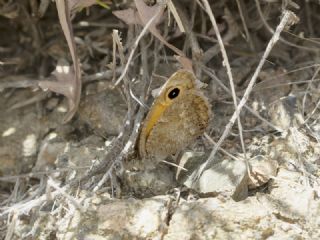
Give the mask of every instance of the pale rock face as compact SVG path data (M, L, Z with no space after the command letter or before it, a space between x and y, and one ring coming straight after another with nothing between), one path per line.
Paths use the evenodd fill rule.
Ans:
M248 190L247 185L247 173L246 166L244 161L225 160L215 165L203 173L199 180L199 191L202 193L208 193L212 192L223 193L227 193L231 196L236 200L246 199Z
M153 239L160 239L166 228L166 220L168 211L167 204L169 202L169 198L160 196L154 198L139 200L132 199L111 201L108 204L100 205L97 212L98 214L98 221L97 225L98 231L108 233L109 237L113 236L121 237L118 239L132 239L135 237Z
M193 176L196 172L194 172L188 176L182 181L184 185L197 191L202 194L207 194L212 195L221 194L225 196L229 196L238 201L246 198L248 194L248 180L246 166L245 162L240 160L236 161L232 159L225 159L215 164L211 167L203 172L201 176L198 181L194 181ZM200 161L204 161L202 160L207 158L204 156L193 156L187 160L190 161L198 161L198 166ZM192 171L188 167L188 171ZM191 159L194 158L195 160Z

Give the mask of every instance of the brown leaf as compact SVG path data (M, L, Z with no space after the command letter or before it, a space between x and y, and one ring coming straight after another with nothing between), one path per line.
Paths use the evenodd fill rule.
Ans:
M151 7L145 4L146 3L142 0L135 0L135 4L138 11L138 14L141 21L143 25L146 25L151 18L158 14L158 17L154 20L149 29L151 31L156 28L155 26L159 23L162 17L164 10L164 5L157 4ZM160 14L159 12L160 10Z
M137 24L142 25L141 19L140 18L137 13L138 12L133 9L124 9L126 10L121 10L113 11L112 13L118 18L123 21L127 24L129 25L133 24Z
M75 78L74 72L72 68L64 63L59 62L57 66L56 65L56 70L52 73L56 78L57 81L41 81L39 82L39 86L44 90L49 90L59 94L63 95L68 99L69 109L74 109L76 107L75 96L74 80Z
M147 6L143 0L135 0L135 2L139 15L140 18L143 24L144 25L145 25L149 22L151 18L157 14L159 14L157 18L149 28L149 31L156 37L165 45L171 49L173 51L180 56L185 56L183 52L182 51L171 44L167 42L157 29L156 25L160 20L163 14L164 9L164 5L158 4L155 5L151 7Z
M191 66L193 66L192 62L189 58L182 56L175 56L175 57L179 63L180 63L183 68L191 72L193 72L193 67Z

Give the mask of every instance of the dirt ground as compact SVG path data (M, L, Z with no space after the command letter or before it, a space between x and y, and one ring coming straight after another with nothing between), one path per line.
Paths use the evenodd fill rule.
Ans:
M0 239L82 239L86 240L123 239L320 239L320 169L319 74L320 32L318 28L320 5L318 1L285 1L207 0L154 1L140 0L126 1L58 0L0 1ZM138 154L137 144L145 117L154 100L155 93L178 68L191 70L204 87L200 89L210 104L210 120L205 133L176 154L165 159L144 159ZM181 129L174 129L177 138L182 135Z

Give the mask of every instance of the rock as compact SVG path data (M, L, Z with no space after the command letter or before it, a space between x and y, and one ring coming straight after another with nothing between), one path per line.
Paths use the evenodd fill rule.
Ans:
M284 239L319 239L320 235L319 226L320 203L319 199L312 201L308 216L299 220L287 218L274 210L261 198L270 195L262 193L258 196L249 197L245 200L237 202L228 197L205 198L196 200L185 200L181 197L174 199L169 196L160 196L142 199L111 199L109 194L93 194L85 190L77 192L76 201L82 204L82 212L77 208L68 199L60 198L51 203L56 207L53 213L50 203L47 210L37 211L37 217L27 221L20 221L15 229L16 239L23 239L32 232L34 239L48 239L53 236L58 240L85 239L89 240L116 239L153 239L176 240L185 239L189 240L198 239Z
M216 192L221 193L225 195L230 195L234 200L238 201L246 198L248 193L247 180L247 171L245 162L241 161L229 160L225 160L220 163L203 172L203 174L199 180L199 192L204 193Z
M285 131L287 130L294 125L296 125L295 118L296 113L297 115L296 97L294 96L287 96L276 100L269 105L268 114L270 117L273 124L278 127L282 130Z
M100 161L104 158L105 154L105 147L103 139L94 135L92 135L78 143L69 144L67 149L59 155L57 163L56 162L57 167L66 168L66 167L75 168L79 168L73 171L69 171L67 175L67 179L69 180L82 177L85 173L92 165L92 163L96 161Z
M6 114L0 114L0 175L18 174L22 171L30 171L36 160L36 154L38 150L39 140L39 136L41 136L41 130L39 128L41 122L36 113L36 107L29 106L24 109L18 109L11 111ZM5 105L1 105L1 99L0 101L0 111L6 112Z
M263 156L259 155L249 160L250 170L250 177L248 183L248 185L249 189L253 189L258 187L268 182L271 178L276 176L278 168L279 165L277 161L272 159L269 159L268 156Z
M273 234L272 225L268 225L263 223L262 219L267 218L269 213L258 201L253 198L248 198L247 200L239 202L221 200L217 198L208 198L190 202L187 201L180 203L173 214L169 224L168 233L165 235L164 240L197 239L258 239L265 238Z
M174 171L169 167L171 166L161 163L154 168L150 169L138 170L134 171L133 169L124 171L124 178L123 187L125 191L134 192L135 196L143 197L147 197L164 194L177 185L177 184L174 178Z
M84 239L89 240L108 240L119 239L123 240L140 239L162 239L167 230L168 211L171 200L169 196L159 196L142 200L130 198L131 199L112 199L108 196L97 195L84 191L79 192L77 200L82 204L83 211L81 211L73 205L66 202L62 199L58 201L61 205L56 206L55 210L57 214L50 214L50 208L47 212L43 210L38 213L38 217L34 226L26 222L25 225L21 222L18 229L15 229L16 239L25 239L24 237L32 231L33 233L32 239L51 239L51 236L58 240ZM64 206L69 206L67 213Z
M254 197L250 197L243 201L235 202L231 199L221 198L215 198L199 199L195 201L181 201L172 214L167 233L164 237L164 240L177 240L184 239L188 240L195 239L201 240L210 239L274 239L316 239L320 236L319 225L316 226L320 221L315 221L318 217L320 204L319 201L315 202L314 207L315 211L312 218L306 218L299 222L292 222L286 218L281 218L270 209L265 206L265 203Z
M117 135L120 131L122 127L125 116L127 112L127 107L121 96L120 92L116 90L106 90L106 91L92 95L86 96L85 101L80 105L79 111L80 119L85 122L99 135L105 137L112 135Z
M167 228L167 220L168 210L167 205L169 201L169 197L160 196L141 200L130 199L124 200L111 200L107 203L99 206L97 210L97 215L98 219L95 224L97 228L97 233L103 233L103 236L107 236L107 239L162 239L162 237L165 233Z
M63 154L64 150L67 146L67 142L60 140L62 139L57 139L57 135L54 133L50 133L43 141L41 146L37 157L37 161L34 168L35 171L48 169L48 167L53 166L59 155Z
M277 176L272 182L269 187L270 194L265 195L265 194L258 195L258 199L267 207L275 213L285 218L295 221L299 219L303 219L310 214L310 207L312 203L315 199L315 190L308 186L300 183L305 182L303 178L306 178L300 173L295 171L291 171L284 168L280 168Z
M234 200L238 201L243 199L247 197L248 192L247 179L248 181L247 175L246 164L242 161L228 160L224 160L221 162L216 164L210 168L204 171L198 182L193 183L192 176L186 180L184 184L188 187L193 189L203 194L216 194L221 193L225 196L231 196Z

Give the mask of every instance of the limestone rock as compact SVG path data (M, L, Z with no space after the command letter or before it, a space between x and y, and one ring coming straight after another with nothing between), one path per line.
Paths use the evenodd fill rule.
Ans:
M290 219L293 221L300 219L303 219L310 214L310 210L311 206L315 199L315 191L311 187L302 184L305 177L300 173L296 171L291 171L284 168L280 168L279 172L276 179L272 181L271 185L269 187L270 194L259 194L258 199L267 207L275 213L283 217Z
M221 193L225 196L231 196L235 200L241 200L247 197L248 192L247 179L248 181L247 175L246 164L242 161L228 160L224 160L221 162L216 164L210 168L204 171L198 182L194 183L192 179L192 176L185 181L186 186L204 194L208 194L212 193L216 194Z
M174 240L183 239L187 240L196 239L256 239L267 237L273 233L272 226L263 223L262 219L267 218L269 214L268 212L259 202L252 198L239 202L221 200L217 198L209 198L205 199L201 199L193 202L184 202L179 205L173 215L169 224L168 232L163 239L168 240Z
M100 205L97 210L98 217L98 221L96 224L97 228L97 232L104 236L108 236L105 239L162 239L167 227L166 222L168 212L167 205L169 198L159 196L154 198L139 200L132 199L111 201L106 204Z
M267 157L261 156L257 156L257 157L250 159L249 163L250 167L250 176L248 184L250 189L253 189L258 187L268 182L271 178L276 176L279 164L276 160L270 159L266 156Z

